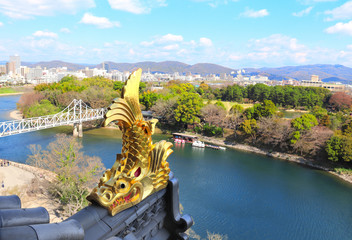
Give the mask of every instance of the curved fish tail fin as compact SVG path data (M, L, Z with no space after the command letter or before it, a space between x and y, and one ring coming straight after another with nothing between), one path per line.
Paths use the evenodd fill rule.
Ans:
M164 140L161 141L155 144L155 146L151 152L150 154L151 154L149 171L152 173L156 173L161 167L162 169L161 165L165 162L166 164L166 160L168 157L173 151L171 148L173 145L173 144Z
M105 118L104 126L107 126L110 122L114 121L118 121L125 126L129 127L137 120L143 120L143 116L140 109L139 102L139 85L142 71L143 70L139 68L130 75L123 88L121 94L121 98L115 99L109 107L107 112Z

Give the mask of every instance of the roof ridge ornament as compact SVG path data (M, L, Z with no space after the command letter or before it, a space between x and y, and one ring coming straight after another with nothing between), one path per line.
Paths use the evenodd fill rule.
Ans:
M167 160L168 156L173 152L171 143L163 140L153 145L152 136L157 120L153 119L148 121L144 120L139 104L139 86L142 70L139 68L130 75L123 88L121 94L121 98L115 99L106 112L104 126L108 125L111 121L116 121L122 133L122 139L123 141L121 154L117 154L117 158L111 169L106 170L99 182L87 198L89 201L97 203L107 209L112 216L132 206L137 204L150 195L166 187L168 183L170 170Z

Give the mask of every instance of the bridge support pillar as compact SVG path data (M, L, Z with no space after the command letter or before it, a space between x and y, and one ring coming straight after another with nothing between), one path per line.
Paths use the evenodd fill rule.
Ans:
M73 136L76 137L83 137L83 130L82 123L74 123L73 132Z

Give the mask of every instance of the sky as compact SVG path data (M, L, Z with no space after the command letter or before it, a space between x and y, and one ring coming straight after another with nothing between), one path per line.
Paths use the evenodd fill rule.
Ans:
M236 69L246 67L275 67L314 64L341 64L352 68L352 1L329 0L175 0L27 0L0 0L0 60L7 61L10 55L19 54L22 61L33 62L57 60L75 63L96 64L107 61L134 63L144 61L180 61L188 64L203 63L213 63Z

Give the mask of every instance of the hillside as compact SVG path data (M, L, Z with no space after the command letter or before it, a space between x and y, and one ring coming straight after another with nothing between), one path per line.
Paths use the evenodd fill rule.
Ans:
M292 78L298 80L305 80L310 79L311 75L318 75L323 81L328 82L330 81L335 82L351 83L352 79L352 68L341 65L319 64L314 65L288 66L273 68L245 68L247 74L254 75L258 74L266 76L270 79L279 80ZM151 72L170 73L178 72L182 74L190 72L194 74L208 75L209 74L218 74L225 73L229 74L233 71L237 70L229 68L220 65L208 63L199 63L191 65L176 61L166 61L160 62L144 61L146 62L128 63L105 62L110 65L110 70L129 71L138 68L142 68L144 71L148 71L148 68ZM70 70L74 71L88 67L92 68L96 67L101 68L101 64L94 65L69 63L61 61L49 61L51 62L28 63L23 62L22 65L33 67L40 66L44 68L66 67Z
M288 78L293 78L299 80L310 79L311 75L317 75L324 81L336 81L347 82L352 80L352 68L346 67L342 65L318 64L314 65L292 66L288 66L277 68L263 68L257 69L261 72L268 73L272 75L281 76Z
M148 69L152 72L168 73L172 73L176 72L183 73L190 72L204 75L213 73L217 74L226 73L230 73L235 70L228 68L219 65L207 63L200 63L193 65L189 65L181 62L173 61L156 62L146 61L147 62L129 63L123 63L105 62L109 64L111 70L127 71L131 71L136 68L141 68L145 71L148 71ZM40 62L32 64L24 63L22 65L34 68L34 67L39 66L49 68L66 67L70 70L76 70L83 69L88 66L88 67L92 68L96 67L101 68L103 64L93 65L81 64L77 64L60 61L51 61L49 62Z

